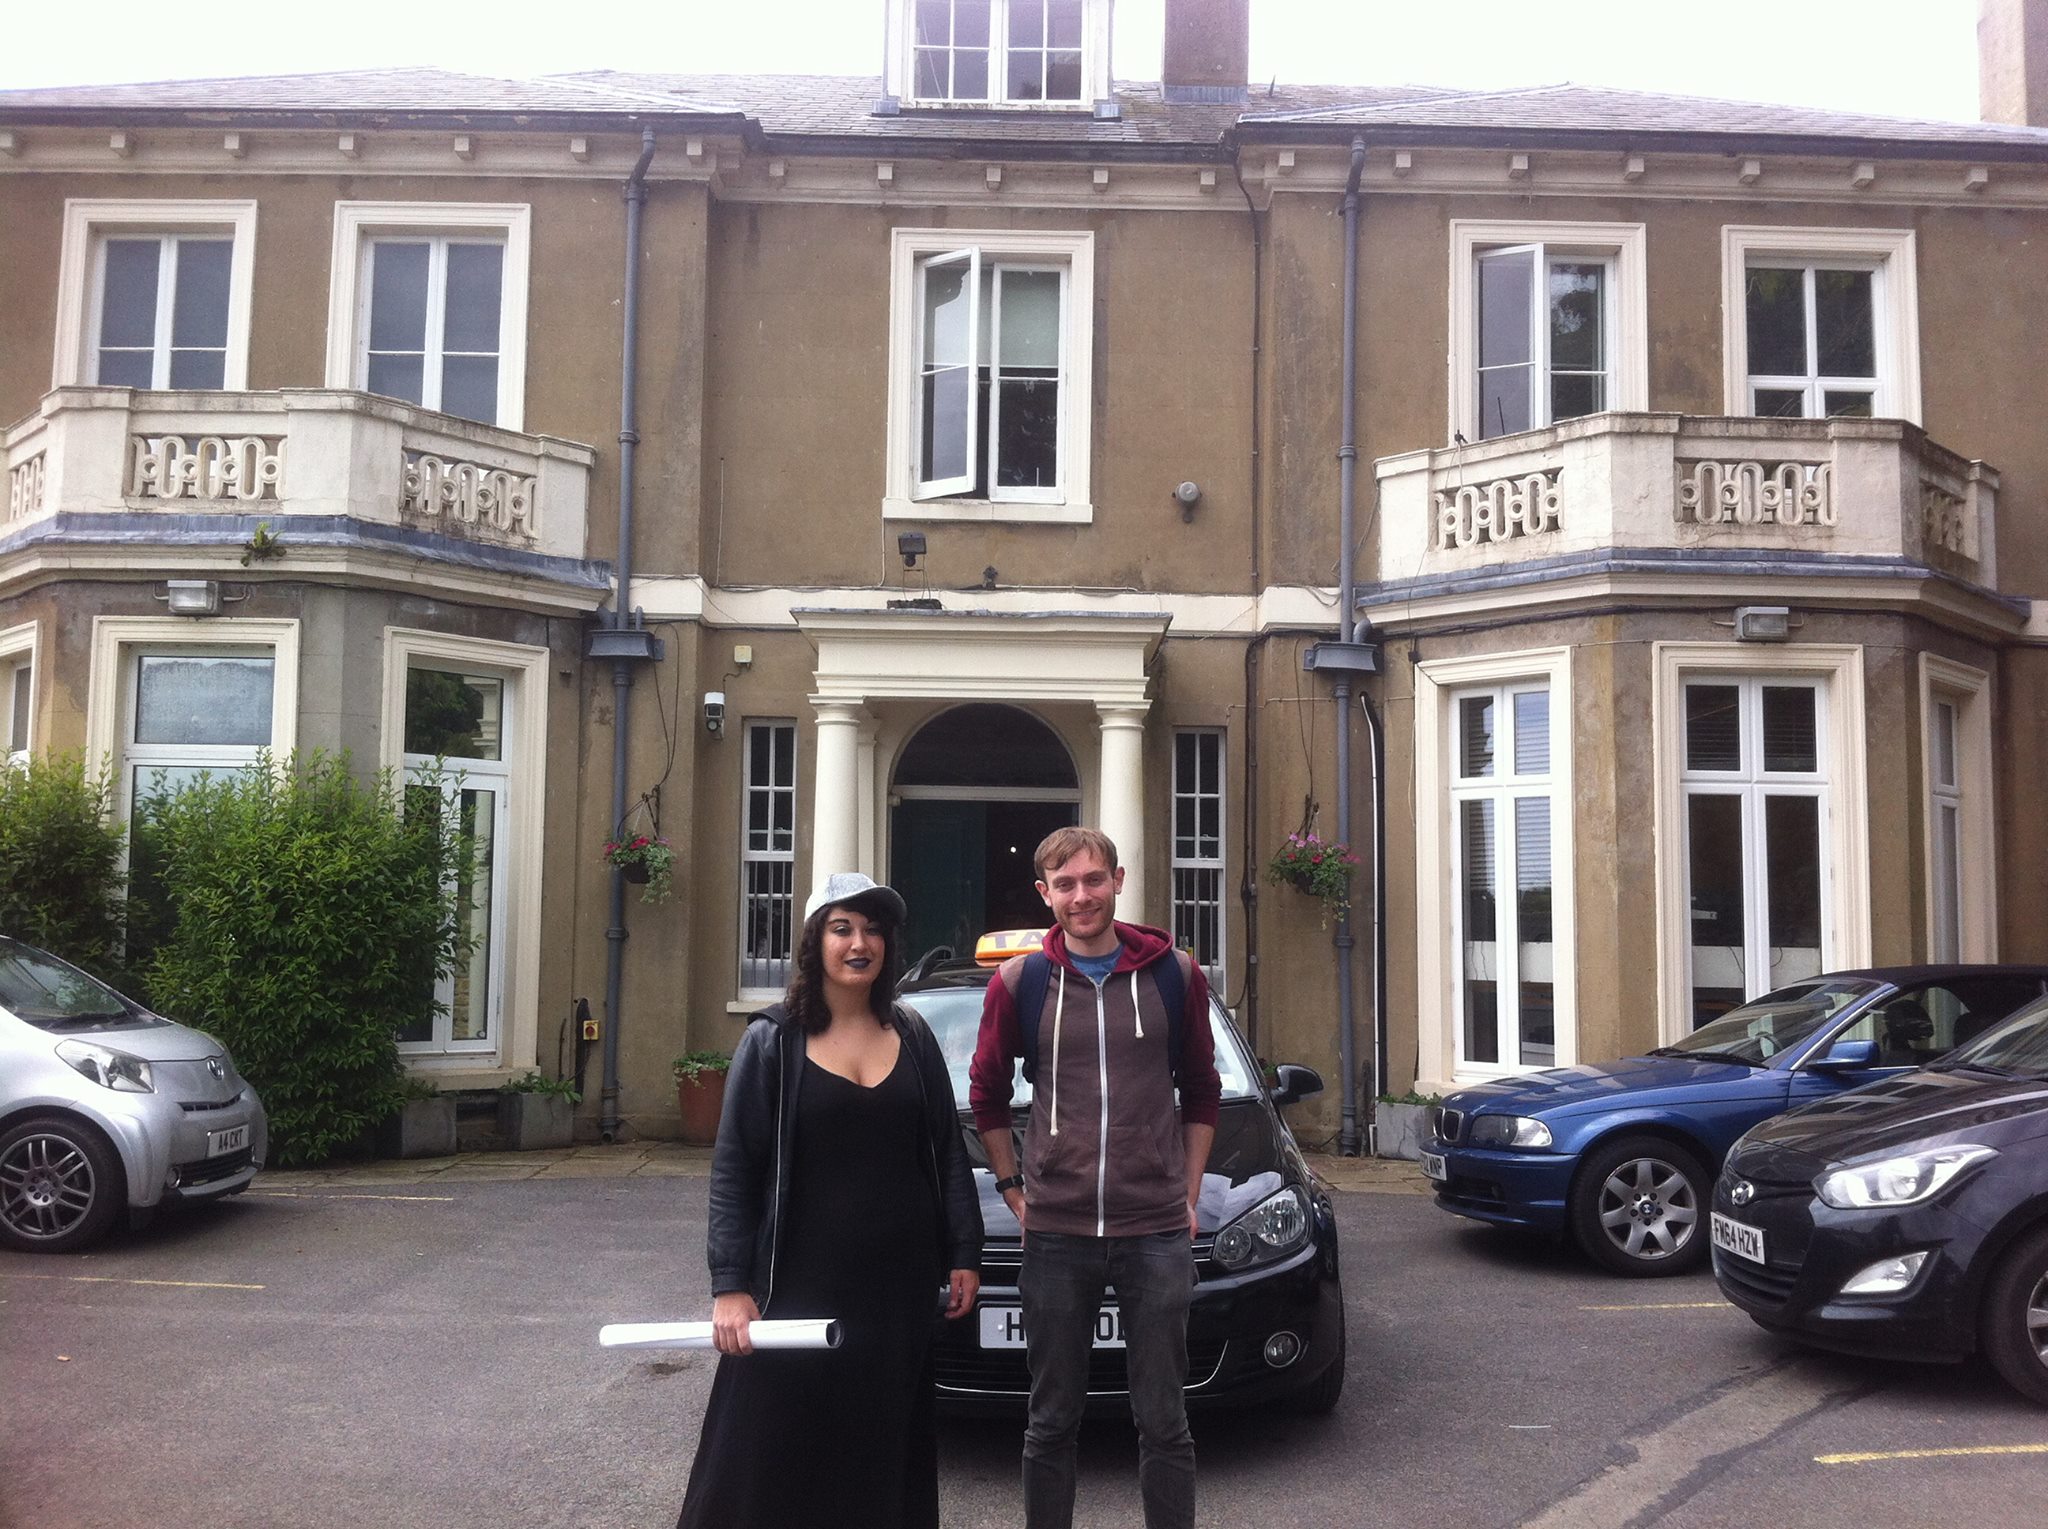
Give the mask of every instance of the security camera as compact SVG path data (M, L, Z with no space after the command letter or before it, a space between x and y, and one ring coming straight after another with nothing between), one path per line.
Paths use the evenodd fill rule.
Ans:
M706 730L714 736L722 735L725 719L726 697L723 691L708 691L703 694L703 711Z

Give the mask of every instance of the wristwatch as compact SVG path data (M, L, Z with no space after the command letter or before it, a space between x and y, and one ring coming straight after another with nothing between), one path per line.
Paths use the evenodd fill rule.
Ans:
M1025 1180L1023 1174L1013 1174L1007 1177L996 1180L994 1187L999 1194L1007 1193L1012 1188L1020 1189L1024 1188Z

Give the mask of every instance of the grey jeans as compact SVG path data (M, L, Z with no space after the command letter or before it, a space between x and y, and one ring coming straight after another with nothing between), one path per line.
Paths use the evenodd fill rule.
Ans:
M1132 1414L1140 1435L1139 1477L1146 1529L1193 1529L1196 1460L1184 1403L1187 1317L1195 1270L1188 1234L1179 1231L1147 1236L1101 1238L1027 1232L1019 1283L1032 1388L1022 1457L1026 1529L1071 1529L1076 1492L1076 1440L1087 1397L1090 1354L1098 1310L1111 1290L1121 1311Z

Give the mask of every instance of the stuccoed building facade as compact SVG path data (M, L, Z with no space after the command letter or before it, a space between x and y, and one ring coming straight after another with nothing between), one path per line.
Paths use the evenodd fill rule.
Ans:
M0 531L0 707L10 751L81 750L115 769L124 813L140 781L318 745L404 771L445 755L489 850L473 913L483 942L407 1059L455 1089L573 1065L579 998L609 1030L617 1092L584 1106L587 1131L672 1132L671 1056L730 1043L787 978L793 923L815 878L858 866L905 892L914 951L1040 920L1029 852L1058 823L1099 822L1126 850L1126 910L1192 945L1264 1055L1322 1067L1332 1089L1293 1111L1310 1138L1368 1126L1373 1095L1640 1050L1793 976L1870 961L2041 955L2040 739L2048 560L2044 366L2031 335L2048 302L2045 62L1987 25L1987 72L2008 123L1920 124L1602 91L1247 87L1245 4L1171 4L1161 84L1112 79L1107 0L902 0L879 78L584 76L521 83L423 71L0 93L0 406L9 491ZM1308 827L1360 854L1348 929L1261 872L1288 833ZM675 898L615 905L602 845L621 827L675 843Z

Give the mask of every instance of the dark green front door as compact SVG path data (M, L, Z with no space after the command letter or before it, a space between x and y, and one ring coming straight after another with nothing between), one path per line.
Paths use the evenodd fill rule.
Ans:
M906 964L934 947L946 946L959 955L970 955L979 936L994 929L1045 927L1050 917L1033 884L1032 856L1040 840L1056 828L1078 822L1078 806L1065 802L912 799L902 801L891 814L893 883L909 905L909 938L903 947Z

